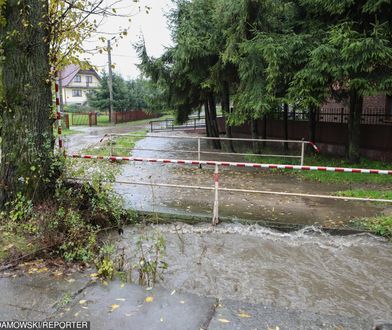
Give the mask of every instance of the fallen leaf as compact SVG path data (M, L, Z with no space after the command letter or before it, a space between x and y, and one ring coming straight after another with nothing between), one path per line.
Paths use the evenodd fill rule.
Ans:
M82 305L86 303L88 301L86 300L80 300L79 303L80 304Z
M171 293L171 295L174 295L176 291L177 290L173 290Z
M226 319L218 319L219 322L224 323L230 323L230 321Z
M94 278L98 278L98 274L96 273L94 273L89 275L91 276L89 277Z
M116 301L123 301L123 302L127 299L121 298L117 298Z
M151 296L149 296L145 298L145 302L149 303L153 302L154 298Z
M164 322L164 320L162 316L160 319L160 322Z
M238 312L238 316L242 318L250 318L252 317L248 314L243 312L239 313Z
M125 283L121 283L120 288L124 288L125 287Z
M81 312L77 312L73 315L76 317L78 317L78 316L80 313Z
M72 283L75 282L75 279L71 279L73 278L67 280L68 283Z
M112 304L111 307L110 312L113 312L114 311L120 307L120 305L116 304Z
M181 304L185 304L185 301L180 301Z

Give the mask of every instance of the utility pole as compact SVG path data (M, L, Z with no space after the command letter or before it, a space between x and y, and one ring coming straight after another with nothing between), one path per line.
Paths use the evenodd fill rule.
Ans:
M62 80L63 79L61 75L61 70L59 73L59 78L58 82L59 86L60 100L60 110L62 114L64 111L63 93L63 89Z
M109 65L108 72L108 78L109 98L109 121L113 123L115 123L115 121L113 117L114 116L113 105L113 77L112 66L111 49L112 51L111 44L111 40L108 40L108 67Z

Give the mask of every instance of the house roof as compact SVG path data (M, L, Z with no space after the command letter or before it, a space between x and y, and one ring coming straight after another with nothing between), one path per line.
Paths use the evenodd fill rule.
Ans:
M94 75L98 80L102 80L101 79L96 71L92 68L91 68L87 70L81 69L80 65L73 64L69 64L65 69L61 71L60 72L59 76L63 87L67 87L72 81L77 74L89 74Z

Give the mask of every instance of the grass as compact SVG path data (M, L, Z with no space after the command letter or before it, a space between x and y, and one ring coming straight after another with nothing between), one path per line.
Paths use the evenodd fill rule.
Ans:
M25 237L9 232L5 230L0 230L0 263L1 263L8 259L12 256L17 255L23 255L28 253L32 251L32 245L27 241Z
M385 184L392 184L392 176L369 174L345 173L330 172L310 171L296 171L288 170L284 172L290 171L289 175L294 175L306 180L324 183L362 183ZM305 157L305 165L340 167L366 168L390 170L392 169L392 164L379 161L374 161L363 159L358 164L351 164L345 158L326 157L328 156L313 154L315 155L309 155ZM299 159L298 159L252 156L246 156L246 159L251 162L259 163L278 164L299 164Z
M76 130L70 129L66 129L65 127L62 131L62 135L65 136L73 135L74 134L78 134L82 132Z
M93 155L102 155L107 156L111 155L111 151L113 150L112 156L128 156L131 152L137 142L142 139L147 135L147 130L142 130L144 131L140 131L129 133L133 135L126 136L122 136L116 137L112 146L111 147L110 141L106 141L102 142L102 146L93 148L90 148L83 150L83 153Z
M354 225L359 228L361 229L368 230L377 235L384 237L388 239L392 242L392 216L380 215L382 216L371 217L373 218L367 218L356 220L354 221Z
M385 191L376 190L358 189L351 189L353 190L340 191L334 194L338 196L351 197L366 198L377 199L383 199L392 200L392 192L391 190Z
M89 124L88 118L88 114L79 114L69 113L69 118L70 124L71 126L75 126L80 125L80 126L84 125L85 126ZM109 119L109 115L107 114L101 114L97 116L97 122L98 126L106 125L110 125Z

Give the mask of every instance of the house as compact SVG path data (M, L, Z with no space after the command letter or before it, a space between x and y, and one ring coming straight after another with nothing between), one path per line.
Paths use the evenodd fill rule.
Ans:
M71 64L61 71L59 75L61 90L61 99L63 105L84 105L87 101L87 94L93 90L100 87L100 78L97 72L93 68L87 69L82 69L79 65Z

